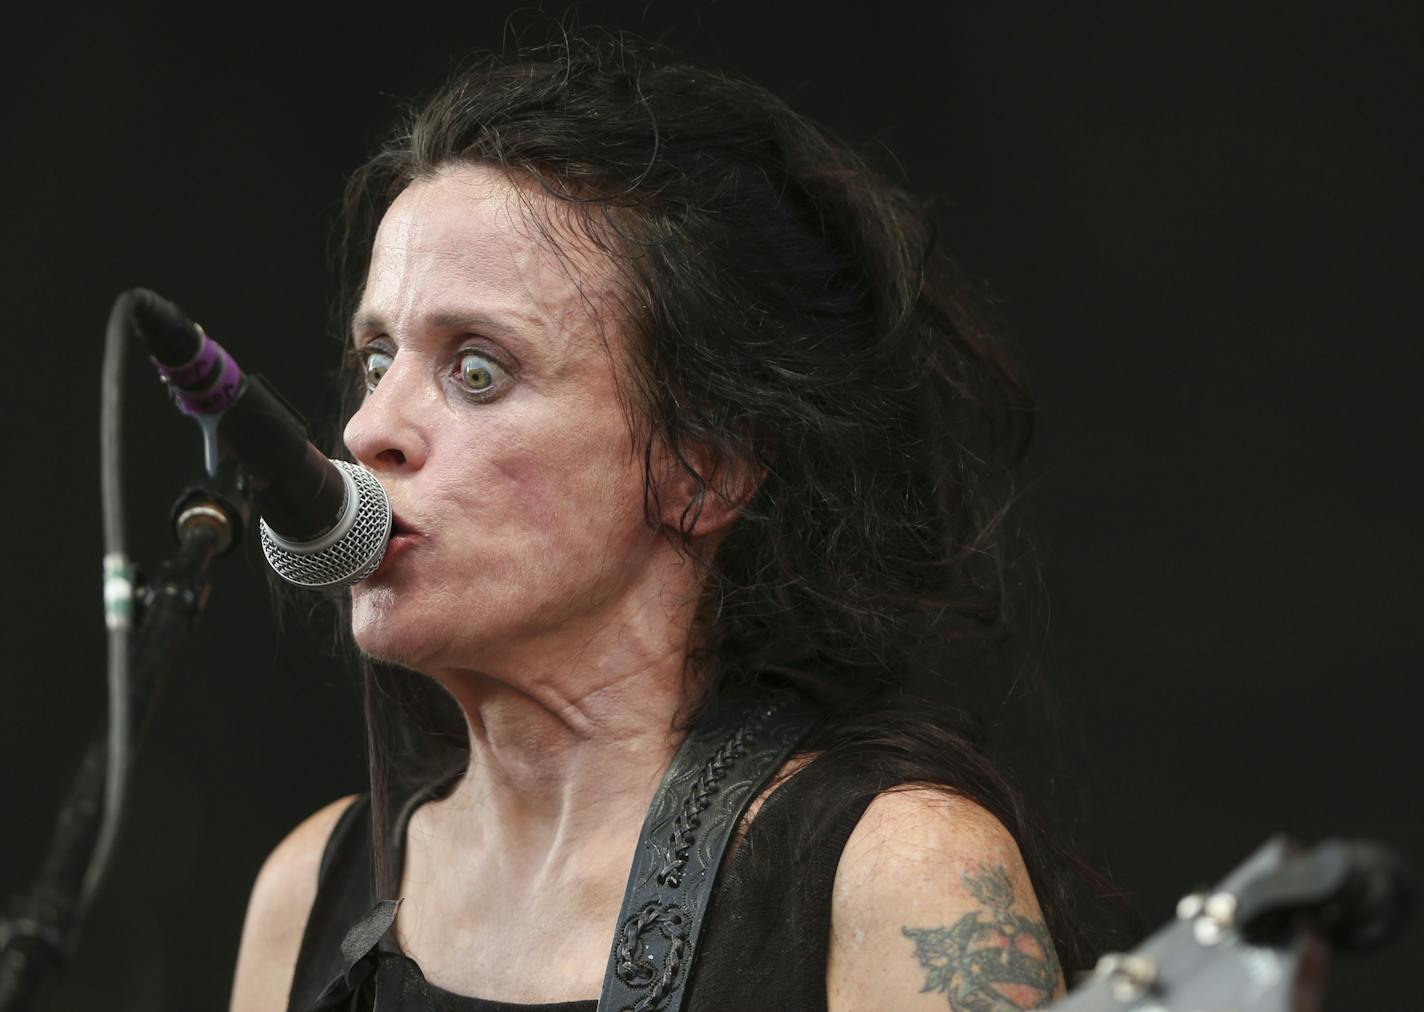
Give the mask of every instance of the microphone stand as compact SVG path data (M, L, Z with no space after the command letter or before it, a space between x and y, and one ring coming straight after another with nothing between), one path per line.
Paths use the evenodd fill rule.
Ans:
M246 478L232 461L225 461L214 476L186 490L172 509L178 550L158 568L155 578L140 588L129 651L130 677L128 699L131 756L136 753L153 713L161 687L176 659L179 645L198 619L209 593L208 572L212 559L230 550L240 539L250 517L251 497ZM99 837L108 767L108 736L102 729L87 747L54 827L50 847L35 883L12 900L6 917L0 921L0 1012L18 1012L29 1007L43 978L72 958L95 883L85 884Z

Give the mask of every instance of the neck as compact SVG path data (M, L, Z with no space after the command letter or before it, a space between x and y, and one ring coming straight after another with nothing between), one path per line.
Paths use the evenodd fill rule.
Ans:
M612 649L584 640L575 651L540 651L541 663L520 665L517 674L446 670L434 674L461 705L469 730L470 764L464 776L442 807L465 839L478 838L499 853L527 855L530 861L576 844L606 845L610 834L636 833L652 796L682 740L689 705L700 686L688 672L686 644L628 635L627 626Z

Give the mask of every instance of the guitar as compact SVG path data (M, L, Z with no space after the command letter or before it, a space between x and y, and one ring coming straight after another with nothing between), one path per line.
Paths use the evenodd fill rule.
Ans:
M1411 912L1418 891L1404 862L1380 846L1362 842L1326 841L1306 851L1284 837L1272 838L1211 890L1190 894L1179 901L1176 918L1130 953L1106 954L1087 980L1050 1008L1059 1012L1314 1012L1322 1007L1325 975L1331 951L1365 952L1387 944L1398 932Z

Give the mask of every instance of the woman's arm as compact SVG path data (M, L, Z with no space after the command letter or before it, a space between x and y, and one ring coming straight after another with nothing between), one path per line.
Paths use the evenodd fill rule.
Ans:
M849 839L838 866L833 896L827 984L830 1012L876 1012L880 1010L1001 1010L1042 1007L1063 993L1062 974L1016 844L1004 827L980 806L926 787L883 794L873 801Z
M276 847L259 871L249 902L238 955L230 1012L279 1012L286 1008L304 929L315 898L321 859L327 841L340 816L355 799L355 795L336 800L302 822Z

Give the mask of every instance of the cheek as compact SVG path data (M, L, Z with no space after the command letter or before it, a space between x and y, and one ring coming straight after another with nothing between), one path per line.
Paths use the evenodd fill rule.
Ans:
M551 532L572 529L586 536L611 524L622 527L633 513L641 523L643 512L643 476L640 457L635 453L622 414L605 404L588 403L564 410L552 424L518 427L506 432L491 431L479 484L485 488L487 496L509 496L519 516L530 524ZM476 493L477 500L488 497Z

